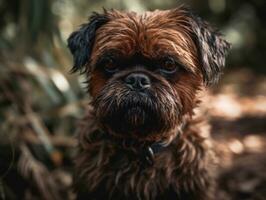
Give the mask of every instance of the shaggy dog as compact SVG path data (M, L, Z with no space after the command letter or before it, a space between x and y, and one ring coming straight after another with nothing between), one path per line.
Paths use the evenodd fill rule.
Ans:
M94 13L86 24L82 25L79 30L72 33L68 40L68 46L73 56L74 62L73 71L81 71L86 75L89 85L88 90L92 100L87 110L87 114L80 123L78 134L79 144L79 150L75 160L76 170L74 186L77 192L77 199L109 199L120 200L129 199L192 199L205 200L212 199L215 184L214 177L215 173L214 156L211 146L211 141L207 136L204 121L195 114L195 110L199 104L199 93L218 80L225 63L225 57L230 45L213 29L204 21L194 14L187 8L182 6L171 10L157 10L140 14L133 12L124 12L113 10L105 10L102 14Z

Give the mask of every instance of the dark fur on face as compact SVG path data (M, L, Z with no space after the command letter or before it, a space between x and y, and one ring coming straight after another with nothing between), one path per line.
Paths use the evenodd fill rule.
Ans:
M178 138L178 144L183 152L188 141L203 148L203 143L199 136L186 135L182 129L185 123L188 125L193 116L193 111L199 100L197 95L200 90L206 86L217 82L224 66L225 57L230 45L204 21L199 18L188 9L180 7L172 10L148 12L141 14L133 12L106 11L102 14L94 13L87 24L82 25L80 29L72 34L67 41L74 59L73 71L81 70L87 75L89 84L89 92L93 99L91 104L93 109L90 115L94 124L89 126L85 125L80 134L81 152L86 152L78 163L78 167L89 169L78 176L80 180L85 178L90 183L88 177L95 182L95 186L88 186L87 190L93 190L97 187L96 181L100 186L104 177L96 180L93 174L112 173L103 167L107 162L95 172L90 160L97 159L105 154L97 154L95 150L91 151L89 145L93 145L92 139L85 139L93 135L92 130L98 129L115 137L132 139L144 142L164 142L171 143L174 138ZM140 192L142 188L134 188L147 199L151 191L156 189L162 182L154 186L144 182L147 191ZM172 154L164 164L173 166L171 173L178 173L174 169L179 169L177 161ZM117 147L110 147L109 158L109 164L115 163L117 158L112 161L112 157L116 155ZM127 161L132 167L132 176L137 179L140 168L135 168L134 161ZM106 187L113 191L112 180L118 178L115 174L105 181ZM207 162L209 156L204 157L202 153L197 158L198 162ZM182 158L188 160L192 150L188 150ZM194 167L197 172L201 167ZM126 170L121 166L118 170ZM154 168L154 174L159 169ZM176 184L182 185L179 180ZM175 185L177 192L179 186ZM117 160L123 160L123 156ZM125 197L127 192L125 188ZM143 182L142 178L139 183ZM193 137L189 139L185 137Z
M103 88L99 94L95 97L94 105L96 112L96 116L110 133L118 134L124 137L135 137L138 139L161 140L168 136L163 134L169 133L178 123L178 117L182 106L177 100L179 97L176 92L166 80L160 76L143 69L136 69L134 70L126 70L113 76ZM150 78L152 83L152 86L141 93L137 91L133 91L124 84L124 77L133 72L135 72L147 74ZM160 134L158 139L158 133Z

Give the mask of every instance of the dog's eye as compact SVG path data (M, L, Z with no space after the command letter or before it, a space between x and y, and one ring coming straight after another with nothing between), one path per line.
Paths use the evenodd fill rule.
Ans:
M178 68L178 64L176 62L173 58L166 58L168 59L163 59L161 69L162 72L169 74L171 74L177 71Z
M107 57L102 60L102 64L104 68L105 71L109 73L115 73L118 69L118 68L113 58L109 57Z

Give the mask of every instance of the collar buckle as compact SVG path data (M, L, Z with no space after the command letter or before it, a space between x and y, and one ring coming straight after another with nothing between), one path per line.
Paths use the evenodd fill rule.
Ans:
M152 166L154 163L154 152L151 146L148 146L143 148L142 156L144 161L150 166Z

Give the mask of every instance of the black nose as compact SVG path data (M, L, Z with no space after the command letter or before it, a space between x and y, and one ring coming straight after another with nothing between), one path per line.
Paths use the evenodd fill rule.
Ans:
M132 89L140 90L142 89L149 88L151 83L149 77L147 75L140 73L132 73L128 75L125 79L125 81L126 85Z

